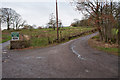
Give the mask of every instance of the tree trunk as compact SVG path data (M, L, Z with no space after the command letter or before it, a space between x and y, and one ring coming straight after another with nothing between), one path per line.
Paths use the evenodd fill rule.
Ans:
M100 7L98 0L97 0L97 4L96 11L96 24L98 28L100 35L100 40L103 41L103 39L102 30L100 24L101 26L100 22L100 18L99 18L101 14L99 11L99 7Z
M53 25L53 30L55 30L55 25Z
M10 27L9 18L7 18L7 30L10 30Z
M16 23L16 29L17 31L17 26L18 26Z
M99 26L98 29L100 36L100 40L103 41L102 31L101 30Z
M7 26L7 30L10 30L10 26L8 21Z

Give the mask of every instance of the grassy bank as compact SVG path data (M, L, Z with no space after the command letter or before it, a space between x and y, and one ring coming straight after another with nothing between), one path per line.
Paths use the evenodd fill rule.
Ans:
M6 31L8 30L2 32L2 39L0 40L1 42L0 43L3 43L7 41L11 40L11 33L10 35L11 31Z
M120 56L120 54L118 52L119 48L118 50L118 44L112 44L103 42L99 40L99 35L92 37L89 41L89 45L94 48L98 50L106 52L111 54L118 55Z
M2 34L3 35L2 40L3 38L2 42L4 42L8 40L10 40L10 36L11 32L19 32L21 34L30 36L31 39L30 40L31 44L29 44L33 47L43 47L48 45L50 43L48 42L53 42L56 38L56 34L57 34L56 30L50 29L33 29L29 30L27 29L23 29L25 30L13 31L15 30L7 31L3 31ZM87 31L94 29L92 28L75 27L64 27L66 28L61 28L59 31L59 38L62 39L60 38L64 38L67 40L65 41L69 41L65 38L67 38L70 36L73 36L81 33Z
M109 48L101 47L97 47L97 48L106 52L118 53L118 48Z

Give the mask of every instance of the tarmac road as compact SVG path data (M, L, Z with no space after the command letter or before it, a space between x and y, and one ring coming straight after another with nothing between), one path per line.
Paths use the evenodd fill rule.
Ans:
M3 49L5 49L7 45L8 46L10 43L10 41L6 41L8 42L0 43L0 47L1 45Z
M91 48L88 44L88 39L93 36L97 34L98 33L95 33L87 36L78 38L79 39L72 40L66 43L51 47L46 48L42 48L27 50L7 50L6 53L3 51L3 78L117 78L118 76L118 57L114 55L105 53Z

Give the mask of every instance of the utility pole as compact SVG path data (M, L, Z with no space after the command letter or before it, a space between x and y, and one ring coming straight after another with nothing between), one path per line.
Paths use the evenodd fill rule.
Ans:
M118 19L118 48L119 46L118 52L118 56L120 53L120 36L119 38L120 34L120 14L119 12Z
M59 36L58 25L58 11L57 0L56 1L56 18L57 30L57 40L59 40Z

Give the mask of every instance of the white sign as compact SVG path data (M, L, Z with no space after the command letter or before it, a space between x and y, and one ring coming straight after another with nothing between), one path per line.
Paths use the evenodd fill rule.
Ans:
M11 34L12 40L19 40L19 32L12 32Z

